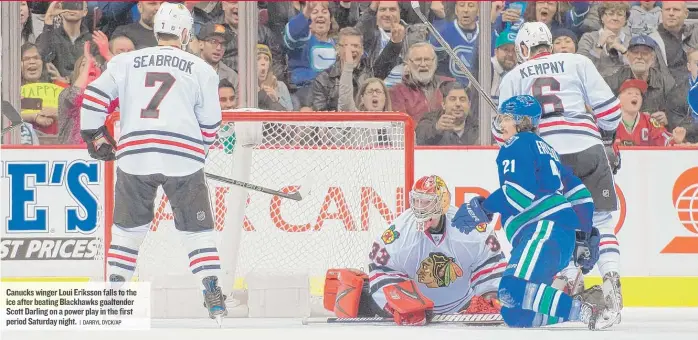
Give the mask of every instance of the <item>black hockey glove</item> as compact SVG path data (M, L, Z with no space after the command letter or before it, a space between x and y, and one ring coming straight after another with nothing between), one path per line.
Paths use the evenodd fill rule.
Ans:
M89 154L93 159L105 161L111 161L116 159L115 152L117 143L109 133L104 125L96 130L81 130L81 136L87 144Z
M618 148L618 144L615 141L616 131L607 131L600 129L600 131L606 154L613 174L616 175L618 171L621 167L621 156Z
M590 233L579 231L576 232L576 241L574 255L574 263L582 269L583 274L588 274L593 268L599 258L600 233L598 229L593 226Z

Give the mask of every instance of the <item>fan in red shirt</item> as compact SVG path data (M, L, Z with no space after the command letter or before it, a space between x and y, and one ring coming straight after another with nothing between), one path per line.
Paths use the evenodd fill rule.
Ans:
M619 99L621 104L622 116L622 121L619 125L616 132L616 142L623 146L669 146L683 143L686 132L684 128L680 127L675 128L672 135L655 119L651 117L649 113L639 111L642 104L643 96L647 90L647 82L637 79L628 79L621 86L619 90Z

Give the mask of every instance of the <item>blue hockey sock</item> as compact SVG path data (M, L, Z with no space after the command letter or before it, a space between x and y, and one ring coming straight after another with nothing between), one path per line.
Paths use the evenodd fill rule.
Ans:
M518 308L535 312L557 318L556 322L571 321L579 320L579 313L581 305L579 301L575 301L572 297L563 292L543 283L537 283L529 282L519 278L511 276L505 276L500 283L499 296L500 300L504 306L511 308Z

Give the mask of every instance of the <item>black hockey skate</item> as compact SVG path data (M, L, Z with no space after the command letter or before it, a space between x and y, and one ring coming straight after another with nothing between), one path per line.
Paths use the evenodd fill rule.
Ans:
M221 319L227 315L227 311L225 303L226 298L221 289L217 284L218 280L216 276L210 276L203 279L203 284L205 288L204 293L204 306L208 309L210 318L215 319L221 326Z
M590 330L601 330L609 328L617 323L617 313L609 306L608 306L601 286L596 285L579 293L572 296L576 301L581 302L580 321L586 324Z

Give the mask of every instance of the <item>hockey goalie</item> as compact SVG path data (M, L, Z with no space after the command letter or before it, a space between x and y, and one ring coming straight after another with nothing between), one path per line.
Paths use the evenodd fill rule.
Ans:
M506 266L505 258L494 232L489 231L486 224L477 227L477 233L464 234L452 227L451 222L457 210L451 203L451 195L444 180L436 175L421 177L410 192L410 208L396 218L393 222L372 245L369 251L369 274L353 269L328 269L325 282L324 307L339 317L392 317L398 325L426 325L431 313L446 314L462 313L475 314L499 314L499 306L496 295L501 276Z

